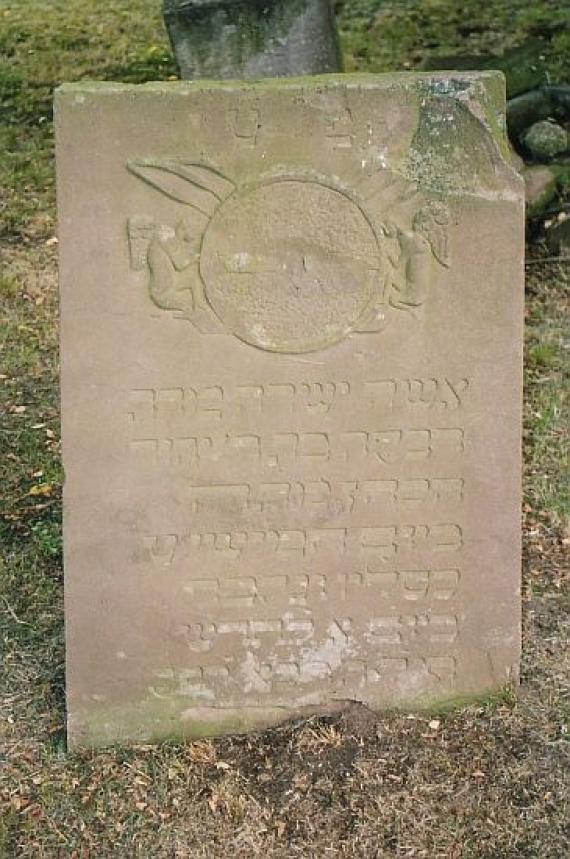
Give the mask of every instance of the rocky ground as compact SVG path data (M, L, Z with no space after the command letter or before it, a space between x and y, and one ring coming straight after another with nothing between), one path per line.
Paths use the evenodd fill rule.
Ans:
M356 706L340 714L300 721L260 734L218 740L67 755L64 732L63 637L59 439L57 377L57 291L51 91L57 82L85 77L138 81L175 75L155 0L51 0L7 0L0 10L0 178L3 186L0 220L2 327L2 565L0 569L0 634L4 669L0 705L0 857L254 857L463 857L559 859L568 854L568 656L567 641L569 517L568 444L568 268L561 256L538 243L530 244L527 265L524 552L524 655L521 687L478 705L448 712L372 714ZM417 0L346 0L338 9L348 67L377 71L432 66L446 56L490 54L525 48L538 39L542 50L539 71L551 81L567 82L570 38L561 23L565 2ZM544 215L533 235L542 238ZM556 206L565 204L559 189Z

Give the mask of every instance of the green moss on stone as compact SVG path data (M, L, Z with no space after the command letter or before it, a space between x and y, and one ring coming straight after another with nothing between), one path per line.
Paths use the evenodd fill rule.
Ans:
M453 713L460 710L478 706L493 710L500 706L512 706L516 700L516 691L512 684L506 684L502 687L485 690L477 693L452 696L441 699L429 696L418 699L408 706L400 705L388 708L388 712L400 713L419 712L426 715L444 715Z
M222 734L235 734L266 727L286 720L293 713L288 708L269 705L265 708L258 707L228 708L209 706L189 695L171 694L149 694L146 698L123 704L109 705L99 702L91 702L89 707L77 712L69 722L68 731L68 742L71 749L112 746L135 742L151 742L188 739L194 740Z
M456 94L466 91L477 83L487 86L487 81L501 75L496 72L455 73L451 77L441 74L409 72L383 74L371 74L359 73L314 75L302 77L278 78L266 78L252 81L236 80L154 81L138 84L126 84L106 81L88 80L61 84L56 90L56 94L85 94L96 93L100 95L130 92L137 94L160 92L166 95L190 93L213 90L244 91L260 92L301 88L310 91L317 91L322 88L335 86L364 88L393 87L412 92L424 86L424 91L433 92L437 87L441 88L443 81L453 80L453 89L447 94Z
M511 160L505 126L505 93L504 76L499 72L488 72L480 75L439 75L430 80L421 78L418 83L419 122L404 169L407 175L421 187L436 194L470 193L486 189L493 190L497 185L497 166L509 169Z

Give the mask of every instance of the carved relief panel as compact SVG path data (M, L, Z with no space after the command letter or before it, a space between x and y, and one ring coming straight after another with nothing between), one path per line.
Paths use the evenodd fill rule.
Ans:
M281 169L242 186L204 164L166 160L134 160L127 168L155 190L203 215L202 231L190 228L183 219L173 225L156 224L135 215L129 219L128 230L132 269L149 268L149 298L162 309L177 312L204 332L219 330L219 326L255 347L278 352L300 353L320 350L355 332L379 332L387 325L394 310L411 313L429 298L435 266L449 266L447 230L451 216L443 202L420 195L414 185L386 169L353 188L335 177L317 175L308 167L305 172ZM403 216L408 221L401 227L393 219Z

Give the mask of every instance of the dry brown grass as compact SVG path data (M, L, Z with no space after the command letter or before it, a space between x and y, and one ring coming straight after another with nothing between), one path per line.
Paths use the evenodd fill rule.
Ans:
M53 171L50 133L42 122L51 85L59 76L96 75L101 64L106 75L134 79L158 75L151 47L164 47L155 1L100 0L96 6L82 2L12 2L9 29L0 17L0 42L19 36L0 72L28 82L0 92L13 121L12 131L0 139L3 169L9 171L11 211L3 226L1 292L4 314L1 380L4 409L2 428L2 566L0 570L0 633L4 669L0 702L0 857L64 857L94 859L109 857L272 857L420 857L440 859L561 859L568 854L568 657L567 640L569 517L568 468L568 272L557 262L529 266L525 438L524 658L521 689L481 705L439 714L374 714L355 704L342 713L295 722L257 735L70 755L65 749L57 375L57 308L53 205ZM116 24L129 9L129 33ZM56 12L51 28L44 27L49 8ZM105 42L113 45L106 57L101 50Z

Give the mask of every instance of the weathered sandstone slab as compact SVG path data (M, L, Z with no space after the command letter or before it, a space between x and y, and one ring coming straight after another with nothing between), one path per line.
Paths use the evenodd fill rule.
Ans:
M488 692L516 679L519 654L519 543L523 218L522 181L509 164L501 76L485 74L326 77L254 84L65 85L57 94L58 195L60 216L67 661L70 742L75 746L249 729L356 698L372 707L421 705Z

